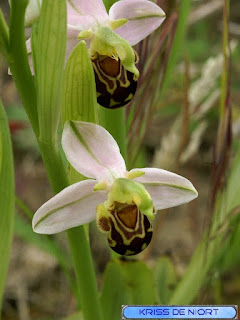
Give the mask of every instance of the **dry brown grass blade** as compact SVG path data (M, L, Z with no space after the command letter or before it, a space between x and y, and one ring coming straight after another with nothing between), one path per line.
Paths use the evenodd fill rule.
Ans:
M232 120L231 101L230 97L231 93L231 52L229 34L229 15L228 0L225 0L224 4L223 15L223 22L224 20L223 29L223 54L224 58L222 80L222 88L221 95L222 99L221 104L221 117L218 129L216 143L214 150L213 162L212 181L212 186L211 203L213 207L215 200L218 191L224 186L225 182L225 173L228 166L231 148L232 136Z

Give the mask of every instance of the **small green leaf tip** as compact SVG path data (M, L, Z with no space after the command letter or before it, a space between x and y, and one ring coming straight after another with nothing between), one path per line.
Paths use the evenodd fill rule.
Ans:
M135 65L135 55L134 51L129 43L124 39L118 35L112 30L108 27L104 26L100 26L97 30L91 43L90 51L92 56L94 56L96 52L100 55L107 56L117 60L120 59L122 64L126 69L134 74L138 77L139 76L139 72Z
M154 213L153 215L154 210L152 198L146 190L144 186L138 182L123 178L119 178L114 181L111 190L108 195L108 203L110 204L116 202L127 204L136 204L139 210L145 215L151 219L154 219Z

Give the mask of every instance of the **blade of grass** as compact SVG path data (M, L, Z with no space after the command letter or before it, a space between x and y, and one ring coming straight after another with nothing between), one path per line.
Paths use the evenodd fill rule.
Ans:
M222 37L223 49L223 62L221 84L220 109L220 120L218 128L216 144L214 152L214 163L212 177L212 203L214 203L218 190L223 187L225 181L224 176L228 163L232 139L232 135L231 133L232 129L231 108L230 98L231 90L231 52L229 38L229 11L230 1L228 0L224 0L223 19L223 33Z
M223 48L224 61L222 75L221 93L220 120L215 158L215 171L213 197L215 208L211 225L208 231L205 233L204 238L199 245L192 259L184 276L177 287L169 303L170 304L188 304L193 302L207 278L208 273L213 269L217 267L217 263L224 253L221 249L225 247L227 253L229 249L225 245L228 238L231 210L239 205L239 194L238 190L240 169L239 163L240 149L227 184L227 189L220 193L221 182L228 159L228 154L231 144L231 110L229 102L230 90L229 69L230 71L230 57L228 31L229 0L225 0L224 11Z
M6 60L6 62L9 58L8 59L9 41L9 35L8 28L6 23L1 9L0 10L0 53L2 53Z
M165 73L160 93L161 97L164 92L167 86L172 72L177 59L178 55L181 50L180 50L183 46L184 39L186 30L188 16L190 9L192 0L185 0L180 2L179 12L179 16L176 30L174 38L173 44L168 61L167 67Z
M1 260L0 275L0 319L1 317L1 308L3 293L8 267L13 233L14 215L14 169L13 162L12 147L9 130L7 116L0 100L0 233L1 237L0 246L0 256Z

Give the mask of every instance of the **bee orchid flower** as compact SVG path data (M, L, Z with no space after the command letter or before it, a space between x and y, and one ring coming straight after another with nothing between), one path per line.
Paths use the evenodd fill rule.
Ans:
M146 37L161 25L165 18L165 14L161 8L151 1L145 0L121 0L112 5L108 14L102 0L69 0L67 9L68 15L68 30L69 38L77 40L79 38L90 39L90 52L92 57L97 55L104 56L108 56L116 60L120 59L124 68L138 76L139 72L135 66L135 54L131 47L139 42Z
M150 34L161 25L165 18L165 14L163 10L153 2L148 0L121 0L114 3L111 7L108 14L102 0L67 0L67 36L66 61L79 40L86 40L89 48L90 56L92 60L95 74L98 97L98 102L103 106L109 108L118 108L130 102L136 90L139 72L136 66L138 59L137 53L133 50L132 46L138 43ZM40 13L40 7L43 0L30 0L26 13L25 22L27 26L36 21ZM31 53L31 45L30 38L27 42L28 53Z
M183 177L168 171L156 168L144 168L127 171L124 159L121 155L117 144L113 137L102 127L94 123L70 121L65 123L62 139L62 146L68 161L77 171L90 179L78 182L66 188L49 200L38 209L33 218L33 228L35 232L45 234L53 234L97 220L97 224L100 230L107 233L110 247L121 255L132 255L141 252L151 242L152 232L151 221L158 210L165 209L189 202L197 197L198 193L190 181Z
M160 7L151 1L147 0L122 0L117 2L112 5L108 14L102 0L67 0L67 29L68 33L67 56L68 57L74 46L78 43L79 39L85 39L90 40L90 50L92 57L96 54L109 56L115 59L119 58L126 69L138 75L138 72L135 66L135 56L131 47L145 38L161 25L165 18L165 13ZM29 4L26 11L25 21L25 25L29 26L37 20L40 14L40 9L42 4L42 0L30 0Z

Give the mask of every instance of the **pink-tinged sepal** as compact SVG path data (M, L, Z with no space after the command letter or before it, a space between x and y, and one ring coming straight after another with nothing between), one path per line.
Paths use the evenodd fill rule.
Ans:
M102 0L67 0L67 8L70 13L74 12L79 15L82 16L88 15L93 17L94 18L100 23L102 23L108 19L108 15Z
M32 225L35 232L43 234L52 234L60 232L82 224L86 224L94 220L96 216L96 206L100 203L105 201L107 197L107 191L92 191L97 181L93 180L86 180L74 184L66 188L49 200L38 209L33 218Z
M97 179L98 181L105 180L111 183L117 178L123 176L126 170L126 168L124 160L120 153L119 148L116 142L106 129L98 125L91 123L79 121L78 122L70 121L65 124L62 139L62 145L65 153L68 160L75 169L86 177Z
M156 210L164 209L180 205L189 202L197 197L198 193L192 184L189 180L181 176L171 172L162 169L154 168L143 168L139 169L134 169L129 172L131 173L135 171L141 171L146 173L140 177L133 179L136 181L143 184L151 196Z
M149 35L161 25L165 19L165 14L163 10L157 5L151 1L143 0L123 0L117 2L110 8L109 13L109 17L114 20L124 18L128 20L128 23L125 24L116 29L116 33L125 39L132 45L134 45L138 43Z

